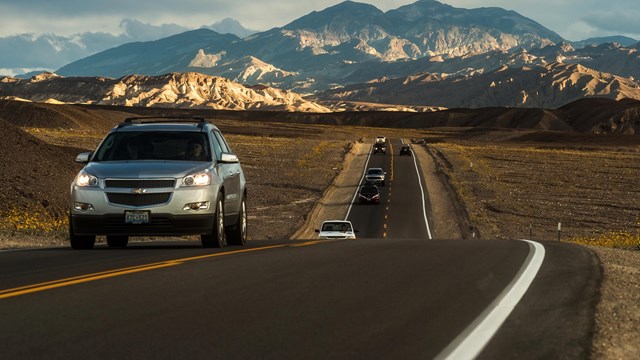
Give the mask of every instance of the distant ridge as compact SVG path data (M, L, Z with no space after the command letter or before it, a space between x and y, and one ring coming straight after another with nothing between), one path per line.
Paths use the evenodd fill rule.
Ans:
M154 107L201 108L240 110L274 110L324 112L330 111L321 105L305 100L298 94L273 88L268 86L247 86L232 82L225 78L216 77L195 73L173 73L157 76L130 75L116 79L101 77L63 77L50 73L44 73L27 80L5 77L0 79L0 97L19 98L39 102L68 103Z

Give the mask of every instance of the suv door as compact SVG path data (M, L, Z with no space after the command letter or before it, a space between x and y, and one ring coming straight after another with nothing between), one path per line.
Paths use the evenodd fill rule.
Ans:
M214 152L216 159L216 168L220 177L222 178L225 190L224 208L226 216L238 215L242 194L240 193L241 189L240 179L241 181L241 167L239 162L228 163L226 162L222 162L222 154L232 154L226 142L218 130L212 130L211 133L212 142L214 147Z

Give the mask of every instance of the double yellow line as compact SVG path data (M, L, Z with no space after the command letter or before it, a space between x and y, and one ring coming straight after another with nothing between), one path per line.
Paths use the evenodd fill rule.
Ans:
M391 154L390 175L389 174L388 189L388 195L387 204L385 212L385 221L383 225L384 229L383 236L383 238L387 238L387 231L388 223L387 225L388 216L388 212L389 208L388 204L390 203L391 193L391 185L393 180L394 172L394 156L393 147L391 142L389 142L389 146Z
M291 246L305 246L320 243L319 241L310 241L297 244L278 245L224 252L217 253L177 259L154 263L88 274L24 286L4 290L0 290L0 299L10 298L37 292L79 284L94 281L115 277L146 271L160 269L183 264L187 262L228 255L266 250Z

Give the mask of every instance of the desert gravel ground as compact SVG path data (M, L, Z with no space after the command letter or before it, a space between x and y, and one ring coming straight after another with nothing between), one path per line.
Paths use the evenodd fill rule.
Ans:
M592 355L593 359L603 359L607 360L622 359L640 359L640 344L638 340L640 333L640 252L600 247L589 247L599 255L604 271L604 276L601 288L601 296L596 313L596 325L593 342Z

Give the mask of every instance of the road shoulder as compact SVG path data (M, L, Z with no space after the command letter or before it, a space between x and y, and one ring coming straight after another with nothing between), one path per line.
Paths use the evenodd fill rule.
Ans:
M342 169L333 182L325 191L322 197L307 216L305 222L291 237L291 239L312 239L317 237L315 231L324 220L333 219L344 219L348 208L352 201L355 192L360 182L369 153L371 148L371 144L367 143L356 142L345 157Z

